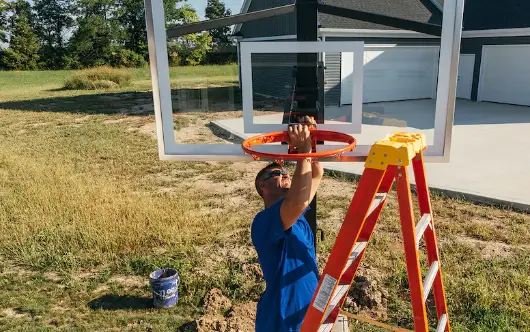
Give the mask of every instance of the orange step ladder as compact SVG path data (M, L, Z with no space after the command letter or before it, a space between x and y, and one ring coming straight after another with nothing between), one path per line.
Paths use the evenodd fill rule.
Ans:
M436 332L451 331L434 226L429 193L426 179L423 152L427 145L424 134L395 133L375 143L372 147L365 163L365 168L319 282L301 327L301 332L327 332L332 330L339 314L355 318L361 318L343 311L341 308L372 236L377 221L395 180L402 230L415 331L429 331L426 303L429 292L433 290L438 322ZM415 225L409 178L407 168L411 163L413 168L421 218ZM422 237L424 238L429 268L423 283L419 257L419 244ZM407 330L365 319L364 320L397 331Z

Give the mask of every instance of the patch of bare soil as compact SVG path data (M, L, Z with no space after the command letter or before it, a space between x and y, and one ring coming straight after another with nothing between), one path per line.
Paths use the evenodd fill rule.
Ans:
M380 279L376 273L368 269L362 269L361 267L355 277L344 305L345 308L350 308L355 312L361 312L373 317L385 319L387 318L387 302L388 294L383 285Z
M139 120L138 119L137 117L123 117L125 118L114 119L104 120L103 123L106 124L114 124L123 122Z
M51 310L52 312L61 313L67 312L71 310L70 308L61 306L60 305L56 305L51 308Z
M57 283L61 282L62 280L61 276L58 273L54 272L47 272L43 274L43 277L47 280L52 282Z
M40 273L38 272L27 269L11 264L7 262L3 261L0 261L2 264L0 267L0 276L15 275L20 278L31 278L38 275ZM1 256L0 259L1 260Z
M351 200L355 192L356 187L355 183L351 182L347 182L341 181L324 176L318 189L318 196L322 198L326 198L331 196L335 196L339 195L347 198Z
M204 301L204 305L206 313L214 314L217 313L225 312L232 307L232 302L226 297L222 293L220 289L214 288L205 296Z
M455 237L456 241L476 248L480 251L482 257L486 259L497 258L504 258L509 257L514 254L516 250L524 248L530 250L530 245L524 245L514 246L506 244L501 242L489 241L484 241L463 236Z
M153 122L152 123L148 123L140 127L132 127L128 129L128 131L135 132L136 132L143 135L149 136L155 139L157 138L156 128L156 124L157 123Z
M28 317L28 314L24 313L24 312L17 308L7 308L0 311L0 317L13 318L21 318Z
M206 296L204 300L205 311L205 315L193 321L186 324L179 329L180 332L209 332L213 331L220 332L250 332L255 330L255 319L256 303L250 302L233 305L230 300L223 295L219 289L212 289Z
M103 285L99 286L92 292L97 294L99 293L103 293L108 291L109 289L110 288L106 285Z
M202 266L197 266L195 272L200 275L205 276L210 276L217 273L216 267L221 266L224 262L229 262L240 265L244 276L246 280L253 280L260 281L264 277L260 266L257 260L257 255L253 246L249 245L239 245L231 243L223 246L215 245L209 245L198 247L196 248L203 262Z
M86 116L74 119L75 122L84 122L89 120L90 118L91 120L91 116L90 115L86 115Z
M26 126L34 127L38 127L45 126L51 124L51 122L40 122L42 123L37 123L29 124Z
M144 278L137 276L136 276L115 275L110 278L108 282L111 283L116 283L126 288L139 288L144 286L147 284L147 280Z

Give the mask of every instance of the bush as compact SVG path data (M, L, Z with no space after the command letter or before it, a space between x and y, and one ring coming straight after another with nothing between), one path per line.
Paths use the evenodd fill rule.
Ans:
M110 65L113 67L119 67L117 68L125 67L129 68L130 67L143 67L147 66L147 63L143 56L131 50L125 49L120 49L114 52L113 52L110 58Z
M129 84L131 80L131 75L128 73L108 67L95 67L97 68L88 69L78 72L71 78L67 80L64 86L65 89L78 90L87 90L106 89L116 87L125 86Z

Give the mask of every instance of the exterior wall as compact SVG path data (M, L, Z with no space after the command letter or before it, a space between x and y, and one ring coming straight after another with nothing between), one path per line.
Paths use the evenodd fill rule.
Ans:
M289 95L293 81L291 73L292 68L296 63L296 54L262 54L253 56L253 78L253 86L254 92L284 99ZM463 38L461 45L461 54L475 54L475 59L471 99L476 102L477 98L483 45L495 45L530 44L530 36L523 37L499 37L477 38ZM340 105L341 83L341 53L325 53L325 102L326 106ZM364 38L342 37L326 37L326 41L363 41L367 44L395 44L399 46L422 45L440 45L439 39L399 38Z
M340 104L340 98L341 92L340 88L341 78L341 53L325 53L325 83L324 87L325 105L334 106ZM327 42L330 39L326 39Z
M326 69L325 74L325 102L326 106L335 106L340 104L341 86L341 57L340 53L325 53L325 65ZM398 39L388 38L366 38L332 37L326 37L326 41L363 41L367 44L395 44L399 46L424 45L440 45L439 39L435 38L430 39L410 38L402 38Z
M290 35L296 35L296 17L294 12L288 14L267 18L242 24L240 32L244 38L277 36ZM260 10L293 4L295 2L291 0L261 0L259 1L251 1L251 2L248 12L252 12Z
M252 55L251 63L252 67L252 85L253 93L284 99L289 95L292 90L293 79L292 74L292 70L296 63L296 53L260 53ZM281 39L273 41L280 43L286 41L293 41L293 39ZM239 58L238 64L239 76L241 78L241 62ZM238 45L246 42L241 40ZM280 49L273 51L279 51Z
M272 54L256 54L252 55L252 79L253 93L265 95L274 97L284 99L289 95L293 84L292 70L296 63L296 53L290 53L284 54L278 53Z
M502 45L525 44L530 44L530 35L525 37L501 37L479 38L463 38L461 45L461 54L475 54L475 64L474 69L472 91L471 96L471 100L476 101L478 96L478 88L480 75L480 71L482 56L482 49L483 45Z

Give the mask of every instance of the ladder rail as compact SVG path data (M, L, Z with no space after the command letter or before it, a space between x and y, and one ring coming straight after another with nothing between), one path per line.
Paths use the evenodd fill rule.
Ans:
M426 312L426 306L424 300L421 270L419 258L419 254L416 248L416 242L415 225L412 204L412 199L410 189L410 182L407 168L403 167L398 167L396 181L396 186L398 199L399 211L401 218L401 226L405 251L407 273L413 312L415 331L424 332L428 332L428 320Z
M444 331L451 331L448 314L448 309L443 279L438 247L431 202L429 190L426 176L424 158L421 150L412 160L412 166L414 174L418 199L419 207L421 215L429 214L431 219L429 225L425 231L424 236L425 245L427 252L428 262L431 266L434 262L438 262L439 266L439 270L435 278L432 286L436 310L438 319L441 320L444 314L447 318L447 323Z
M362 176L338 234L334 245L320 279L315 292L308 308L300 330L303 331L316 331L321 323L328 308L331 297L339 283L343 268L344 267L333 262L346 262L353 248L359 237L371 204L377 193L381 182L384 176L385 171L370 169L366 169Z
M329 312L330 319L334 324L338 317L340 309L343 305L353 281L355 275L361 263L367 248L368 244L372 237L376 224L385 205L387 196L393 185L397 167L389 166L384 175L376 195L370 206L369 211L359 236L361 242L357 242L352 253L355 252L355 248L362 243L367 243L363 247L359 254L351 264L347 264L344 270L339 283L348 285L345 293L340 297L340 301L336 304L332 311ZM325 322L329 315L326 315L323 321Z

